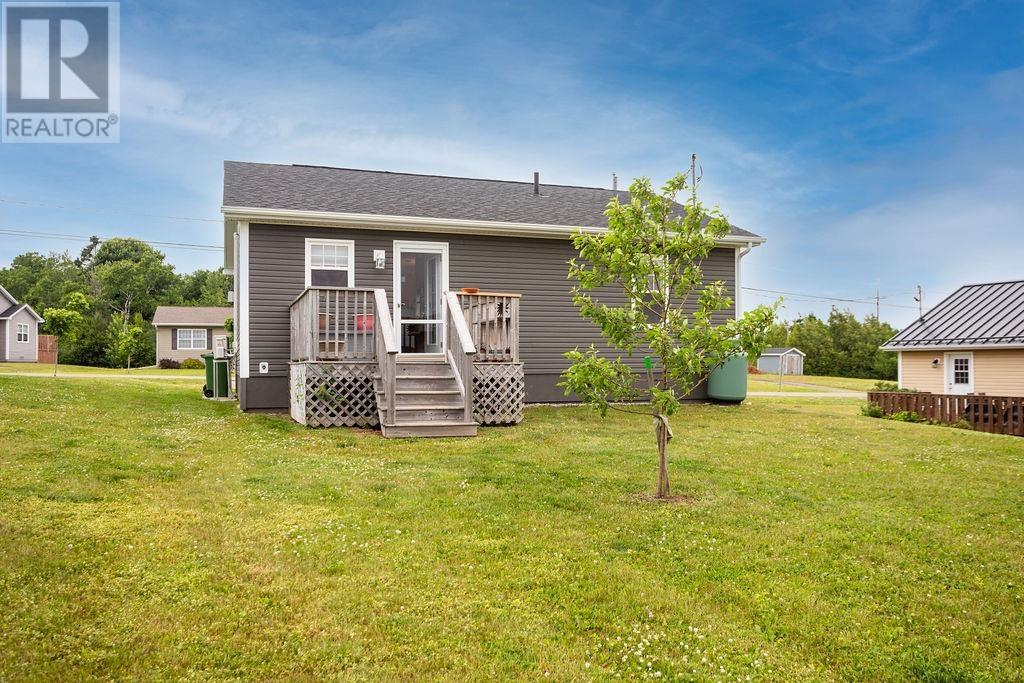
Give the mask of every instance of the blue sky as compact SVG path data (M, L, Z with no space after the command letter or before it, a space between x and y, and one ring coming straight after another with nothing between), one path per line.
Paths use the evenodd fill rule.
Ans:
M793 3L429 3L122 2L122 142L112 145L0 145L0 227L74 234L129 235L155 240L218 244L222 159L314 164L527 180L538 169L544 182L609 186L613 171L625 182L640 174L659 180L687 166L691 151L702 159L704 200L721 205L732 221L770 239L744 260L746 286L842 298L888 295L882 318L901 325L913 317L911 290L922 283L928 304L962 283L1024 276L1024 2ZM0 243L0 265L22 251L79 250L78 242L4 236ZM166 250L180 270L220 265L216 252ZM784 315L829 311L829 302L790 297ZM746 306L764 300L752 291L743 296ZM853 305L860 314L874 306Z

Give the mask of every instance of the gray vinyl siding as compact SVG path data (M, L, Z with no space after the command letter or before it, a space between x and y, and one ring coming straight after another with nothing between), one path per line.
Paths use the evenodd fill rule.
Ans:
M9 355L4 359L10 361L33 362L37 359L38 337L38 322L27 309L23 309L6 321L6 334L8 342ZM17 329L19 324L28 324L29 338L27 343L17 341Z
M571 301L571 284L567 279L567 261L576 254L569 240L329 228L313 228L251 224L249 228L249 341L250 379L267 382L274 394L282 392L281 403L287 405L286 385L281 381L287 376L289 357L289 305L304 289L305 238L350 239L355 241L355 287L384 288L393 303L393 244L394 240L445 242L449 244L449 285L452 290L472 286L484 291L521 292L520 353L527 376L529 401L565 400L554 385L567 363L562 354L575 346L587 347L592 343L607 351L595 326L579 316ZM735 249L716 249L703 266L707 280L724 280L731 297L735 293ZM375 270L372 257L374 248L386 250L386 268ZM261 361L269 362L269 374L260 375L257 369ZM607 294L601 298L611 304L622 300ZM721 313L722 319L733 316L732 308ZM638 357L633 361L639 369L641 361Z

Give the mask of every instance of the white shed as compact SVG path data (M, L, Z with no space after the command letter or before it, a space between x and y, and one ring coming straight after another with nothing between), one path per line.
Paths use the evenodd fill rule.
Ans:
M787 348L779 347L772 347L765 350L759 358L756 366L762 373L778 374L782 368L782 374L791 375L804 375L804 359L806 354L794 347Z

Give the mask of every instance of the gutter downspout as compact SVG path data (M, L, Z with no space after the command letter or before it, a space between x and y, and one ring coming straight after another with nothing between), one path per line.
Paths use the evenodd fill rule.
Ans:
M739 318L742 311L742 291L741 268L741 262L742 258L751 252L754 246L752 242L748 242L745 248L736 247L735 272L735 278L734 317Z

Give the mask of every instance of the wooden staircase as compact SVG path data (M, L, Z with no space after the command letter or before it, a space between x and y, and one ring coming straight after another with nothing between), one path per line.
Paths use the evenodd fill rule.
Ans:
M395 387L391 397L385 390L383 378L378 374L373 377L380 422L384 437L439 437L476 436L477 422L465 419L465 398L461 387L447 359L403 360L396 361L395 372ZM389 425L388 416L389 401L394 398L394 420Z

